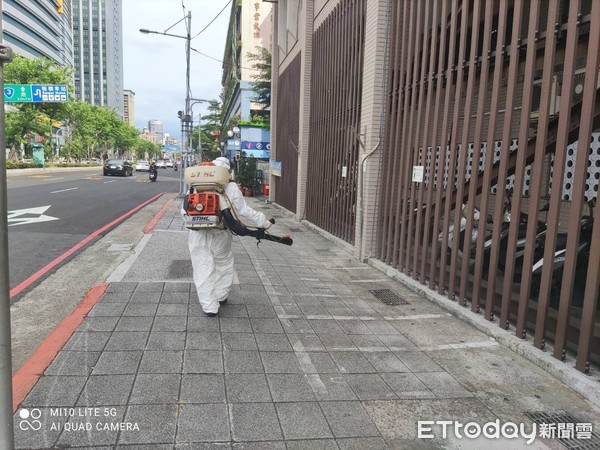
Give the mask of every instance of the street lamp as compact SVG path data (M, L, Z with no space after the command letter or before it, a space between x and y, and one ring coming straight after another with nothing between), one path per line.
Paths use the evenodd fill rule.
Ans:
M193 98L189 100L192 102L190 106L190 118L191 122L190 124L191 128L191 132L188 136L189 140L189 148L191 148L191 137L193 133L193 106L199 103L208 103L209 101L210 100L202 99L197 99ZM202 151L201 142L200 129L199 132L199 151L198 160L202 162ZM198 122L200 126L200 117Z
M191 11L188 11L188 14L182 19L174 24L163 32L156 31L145 29L139 29L140 32L144 34L156 34L184 39L186 40L186 89L185 106L184 119L190 116L190 52L191 30ZM183 20L187 20L186 27L187 34L184 36L168 33L166 32ZM180 191L181 195L184 195L183 188L183 182L182 173L180 174ZM185 168L185 160L183 157L183 144L182 146L182 172ZM189 135L190 131L189 128L186 132L186 138L183 142L189 142ZM184 122L182 118L182 127Z

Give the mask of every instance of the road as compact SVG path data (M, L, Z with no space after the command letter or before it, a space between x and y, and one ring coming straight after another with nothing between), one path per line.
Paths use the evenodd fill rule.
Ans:
M7 178L8 197L9 257L11 298L14 302L27 289L28 279L37 272L46 270L49 264L92 234L97 232L88 244L105 235L111 228L102 228L161 193L175 193L179 191L179 173L169 169L159 170L158 182L150 183L146 172L137 172L131 177L103 176L101 167L67 172L48 172L33 174L19 174L9 170ZM70 259L68 258L43 275L48 275Z

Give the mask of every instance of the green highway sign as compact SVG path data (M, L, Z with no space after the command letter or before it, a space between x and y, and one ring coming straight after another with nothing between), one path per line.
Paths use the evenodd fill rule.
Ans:
M4 84L4 101L8 103L64 103L68 101L68 91L66 85L50 85L28 84Z

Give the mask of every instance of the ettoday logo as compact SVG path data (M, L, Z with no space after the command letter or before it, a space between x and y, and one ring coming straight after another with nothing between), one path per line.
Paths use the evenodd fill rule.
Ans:
M22 419L19 423L19 428L24 431L30 430L37 431L41 428L41 423L39 419L42 414L41 410L36 408L30 410L23 407L19 412L19 417Z

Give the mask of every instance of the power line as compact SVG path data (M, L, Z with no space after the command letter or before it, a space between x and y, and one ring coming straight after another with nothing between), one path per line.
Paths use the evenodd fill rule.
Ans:
M231 2L233 0L229 0L227 3L217 15L205 26L202 30L192 37L192 39L196 37L207 29L220 15L227 7Z
M199 51L193 48L189 48L193 51L203 56L218 62L226 66L233 66L235 65L231 63L227 63L219 59L206 54ZM251 68L240 66L240 68L248 70L256 70L255 68Z

